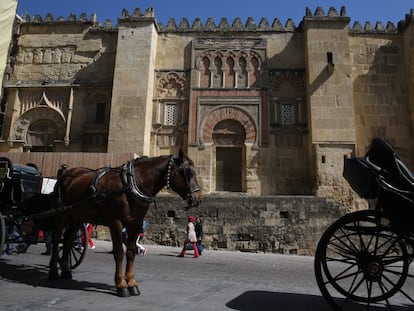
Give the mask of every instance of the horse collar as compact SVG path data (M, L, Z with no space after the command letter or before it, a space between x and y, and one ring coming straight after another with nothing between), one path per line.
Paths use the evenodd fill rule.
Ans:
M144 194L138 186L136 182L134 167L134 160L131 160L124 164L122 171L122 175L121 179L123 183L126 190L136 202L139 201L144 201L150 203L156 202L155 201L155 197Z

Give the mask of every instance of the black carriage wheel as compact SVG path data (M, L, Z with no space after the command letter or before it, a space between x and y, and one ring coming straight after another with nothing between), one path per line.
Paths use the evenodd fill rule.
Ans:
M69 262L71 269L77 268L81 263L85 257L87 252L87 230L86 225L83 224L77 231L72 243L69 256ZM59 252L58 256L60 261L62 256L63 250L63 241L60 242L59 248Z
M317 283L322 294L329 304L337 310L355 310L358 304L362 304L368 307L377 302L383 302L390 308L388 299L399 291L407 278L410 261L404 241L388 227L381 224L381 219L375 211L369 210L355 212L344 216L330 226L321 237L316 250L314 266Z
M5 225L5 221L3 216L0 212L0 255L1 257L3 250L4 252L5 247L6 231Z

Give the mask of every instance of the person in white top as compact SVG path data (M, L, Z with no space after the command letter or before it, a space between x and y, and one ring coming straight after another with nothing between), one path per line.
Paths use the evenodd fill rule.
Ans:
M191 214L188 219L188 223L186 228L187 236L187 237L184 243L183 248L179 256L180 257L184 257L185 255L186 250L186 246L189 242L192 246L194 251L194 258L199 258L199 255L197 245L197 239L196 235L194 221L195 223L195 217Z

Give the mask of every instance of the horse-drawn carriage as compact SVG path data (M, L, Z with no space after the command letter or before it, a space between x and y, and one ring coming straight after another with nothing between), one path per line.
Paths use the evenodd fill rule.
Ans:
M370 209L353 212L342 217L332 224L324 233L319 241L315 255L315 274L318 285L324 297L335 310L401 310L405 310L406 305L413 307L414 299L414 273L409 269L414 257L414 176L399 158L390 146L381 139L377 138L372 141L370 148L364 158L345 159L343 175L353 189L360 197L368 200ZM403 300L405 305L397 307Z
M74 263L70 260L75 251L74 246L78 240L80 227L85 232L84 223L91 223L107 226L111 234L115 264L115 284L118 297L125 297L140 294L134 272L134 259L137 252L136 239L142 228L143 220L151 204L155 202L155 196L165 187L175 192L187 202L187 208L200 204L202 195L197 180L193 161L180 149L178 155L165 155L151 158L145 157L133 159L117 167L104 167L97 169L78 167L67 169L63 174L59 175L53 192L49 194L39 193L41 178L39 172L26 166L24 172L14 168L10 161L6 161L0 171L4 179L3 190L6 195L2 204L0 200L2 245L10 227L19 227L24 220L28 219L47 227L52 233L52 250L49 265L49 278L54 279L59 278L71 279ZM123 227L127 230L126 252L123 247ZM86 250L86 232L83 234L84 250ZM125 271L123 265L124 255L126 259ZM59 274L58 263L61 269Z
M33 198L42 196L46 198L52 191L56 180L49 178L43 178L40 172L34 164L20 164L12 163L10 159L5 157L0 157L0 257L3 252L10 253L14 251L21 252L25 252L30 245L47 241L38 234L48 232L50 226L55 212L51 206L49 209L41 207L41 213L38 207L28 204ZM70 252L70 261L72 269L76 268L82 261L86 255L87 247L87 232L83 223L79 228L72 244L72 248ZM62 248L60 244L59 251L61 256Z

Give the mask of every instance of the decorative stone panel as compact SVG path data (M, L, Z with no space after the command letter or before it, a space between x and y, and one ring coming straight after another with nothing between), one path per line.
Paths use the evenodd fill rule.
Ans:
M231 119L240 122L243 126L245 130L246 134L246 143L253 144L256 142L257 137L257 133L255 125L251 118L247 113L240 109L235 107L222 107L213 111L203 120L202 125L202 129L201 144L209 144L213 143L213 132L215 127L220 121L227 120Z
M260 144L260 126L259 119L261 98L256 96L246 97L230 96L203 96L198 97L197 114L197 120L198 120L196 129L198 134L198 143L212 143L212 133L215 126L218 122L228 119L238 120L244 126L246 133L246 143L256 144Z

